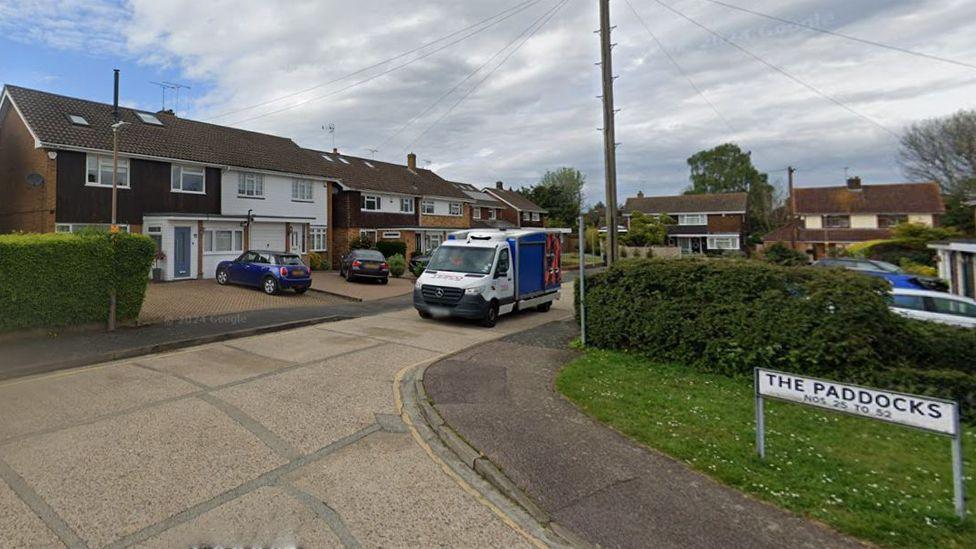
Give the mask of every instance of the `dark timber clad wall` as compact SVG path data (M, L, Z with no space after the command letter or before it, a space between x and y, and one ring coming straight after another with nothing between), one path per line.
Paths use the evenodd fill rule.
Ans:
M118 194L118 222L122 224L141 224L143 216L148 213L181 213L220 214L221 171L217 168L206 168L206 195L171 192L171 165L164 162L130 159L130 177L131 189L119 189ZM108 223L111 219L111 188L85 187L87 170L85 153L62 151L58 152L57 223Z

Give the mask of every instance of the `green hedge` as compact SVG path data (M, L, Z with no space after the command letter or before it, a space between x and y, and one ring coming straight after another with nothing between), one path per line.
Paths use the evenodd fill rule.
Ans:
M707 371L751 376L754 367L770 368L843 381L879 385L894 390L920 392L976 404L976 331L909 320L892 313L887 305L887 284L881 279L842 270L778 266L760 262L683 259L622 261L603 273L587 278L587 342L600 348L633 350L659 361L671 361Z
M121 233L113 236L107 234L95 235L48 234L0 235L0 312L0 331L36 327L52 327L106 321L108 317L109 289L115 286L117 294L117 320L137 318L143 302L150 268L155 252L154 241L144 236Z
M406 243L401 241L381 241L376 242L375 248L382 253L387 260L396 255L406 256Z

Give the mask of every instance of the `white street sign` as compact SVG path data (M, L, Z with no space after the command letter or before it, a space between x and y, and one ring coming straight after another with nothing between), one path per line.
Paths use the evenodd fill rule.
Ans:
M950 435L958 435L957 408L956 403L939 399L867 388L770 370L757 369L756 389L760 395L848 413Z

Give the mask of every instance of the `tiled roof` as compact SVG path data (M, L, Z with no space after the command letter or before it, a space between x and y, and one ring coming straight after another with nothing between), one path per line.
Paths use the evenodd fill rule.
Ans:
M450 182L460 189L479 206L493 208L501 208L505 206L502 203L492 196L480 190L475 186L467 183L457 182Z
M804 242L861 242L873 240L881 240L890 238L892 234L889 229L814 229L800 228L797 232L797 241ZM763 237L764 242L788 242L792 240L792 225L786 225L776 229Z
M901 214L917 213L924 214L937 214L944 213L945 209L939 186L935 183L903 183L899 184L862 185L859 190L852 190L845 186L834 187L796 188L796 209L799 214L837 214L878 213Z
M130 123L119 131L119 150L124 153L213 164L307 175L325 175L329 168L321 157L309 153L287 138L270 135L180 118L168 113L151 113L162 122L162 126L147 124L138 118L134 109L119 107L121 121ZM58 146L108 151L113 149L111 126L114 122L112 105L8 85L4 88L26 120L27 124L41 142L54 148ZM73 124L68 115L79 115L88 122L88 126Z
M500 189L496 187L486 187L484 191L515 208L516 210L543 213L547 213L547 211L534 203L523 195L516 191L508 189Z
M354 190L384 192L407 195L451 198L466 201L471 200L465 193L453 184L445 180L430 170L419 168L412 170L405 165L396 164L329 152L306 149L309 153L326 158L329 177L334 177L340 180L344 186Z
M649 214L703 213L708 212L746 212L747 193L737 193L697 194L670 196L646 197L640 196L627 198L623 211L625 213L636 211Z

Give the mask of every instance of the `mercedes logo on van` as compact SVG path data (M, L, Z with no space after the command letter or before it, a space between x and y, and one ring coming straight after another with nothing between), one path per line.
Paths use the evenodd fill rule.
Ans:
M442 288L437 288L435 291L435 295L436 297L441 298L444 296L444 292Z

